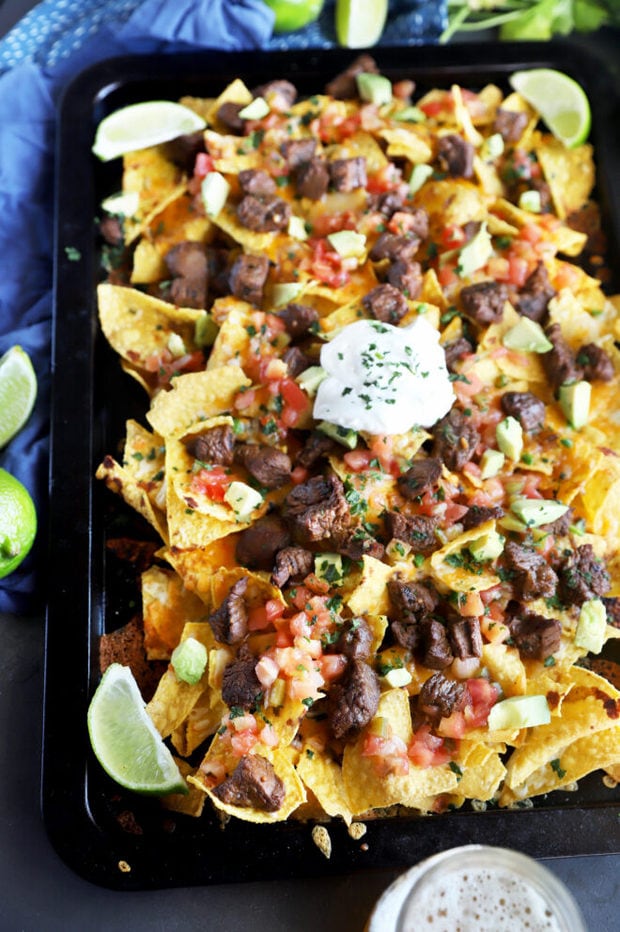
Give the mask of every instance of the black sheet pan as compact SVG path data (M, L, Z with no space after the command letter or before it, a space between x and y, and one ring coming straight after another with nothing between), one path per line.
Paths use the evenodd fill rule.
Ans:
M252 87L272 78L288 77L304 95L320 91L327 80L351 62L357 53L343 49L317 52L224 54L216 52L124 58L103 62L80 75L67 90L60 105L58 122L51 497L42 800L44 821L58 854L80 875L97 884L122 891L340 873L371 867L403 867L445 848L471 842L506 845L538 857L620 852L619 791L604 788L600 773L581 782L576 793L558 792L520 810L455 811L439 816L369 821L367 836L354 842L340 822L329 827L334 851L328 862L311 841L310 826L296 824L254 825L233 820L223 829L208 807L200 820L168 813L154 801L127 794L109 780L91 754L86 727L87 704L99 680L98 636L126 623L136 611L137 588L106 550L106 537L125 533L129 511L92 477L104 454L116 451L126 417L144 413L146 397L123 372L98 332L94 287L101 275L94 219L102 197L120 188L120 161L101 165L90 153L95 127L105 115L122 105L148 99L216 95L236 75ZM620 269L620 113L619 88L600 63L569 42L562 43L375 49L371 52L389 78L413 77L420 91L457 82L473 89L492 81L506 88L508 74L523 67L550 66L570 73L585 86L593 108L592 136L598 165L598 191L609 241L612 267Z

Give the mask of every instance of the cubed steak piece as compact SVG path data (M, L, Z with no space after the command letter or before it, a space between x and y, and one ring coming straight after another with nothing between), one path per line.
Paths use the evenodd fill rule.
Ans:
M258 754L242 757L232 774L212 790L213 794L222 802L228 805L246 808L253 808L268 812L275 812L281 808L285 798L285 787L270 761Z

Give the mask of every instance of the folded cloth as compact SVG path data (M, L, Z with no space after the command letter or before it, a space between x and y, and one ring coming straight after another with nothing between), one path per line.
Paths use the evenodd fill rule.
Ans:
M328 0L319 22L295 33L273 37L273 12L260 0L105 0L42 0L0 43L0 254L4 263L0 284L0 355L17 343L30 354L38 377L39 389L35 407L26 427L0 453L0 466L13 473L30 491L38 508L39 529L34 548L21 567L0 582L0 610L26 614L41 610L53 580L45 581L47 478L49 445L50 353L52 298L53 214L53 168L55 104L68 80L84 68L115 55L160 51L169 54L198 47L230 50L320 47L333 44L333 0ZM445 0L392 0L390 20L382 41L409 44L436 40L445 22Z

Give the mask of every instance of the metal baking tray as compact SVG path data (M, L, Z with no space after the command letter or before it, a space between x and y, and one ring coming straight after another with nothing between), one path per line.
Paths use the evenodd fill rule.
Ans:
M109 779L91 754L86 725L87 704L99 680L98 638L130 620L139 602L138 590L126 570L106 551L106 537L127 534L130 512L93 477L103 454L116 451L126 417L143 415L146 401L141 390L123 372L99 333L94 288L101 275L95 220L100 199L121 187L119 161L101 165L90 153L96 123L119 106L147 99L178 99L181 95L216 96L232 78L239 76L251 87L282 76L294 81L302 95L317 92L357 56L350 49L283 53L202 53L128 57L105 61L80 74L68 88L59 107L57 161L51 496L42 797L43 817L53 845L68 865L92 883L124 891L342 873L370 867L399 868L445 848L466 843L506 844L538 858L620 852L619 791L604 788L600 773L581 782L576 793L559 791L521 810L456 811L434 816L370 820L363 842L351 840L343 823L331 824L332 856L328 862L312 842L308 824L255 825L233 820L224 828L209 806L200 819L171 814L154 801L126 793ZM420 90L457 83L476 89L491 81L506 88L508 74L523 67L550 66L569 73L584 85L594 109L592 135L598 167L598 195L609 240L610 266L620 268L620 188L612 182L620 176L620 103L618 81L580 47L565 42L540 44L466 44L449 47L377 48L371 51L382 71L393 79L412 77ZM149 530L138 522L130 531L148 539Z

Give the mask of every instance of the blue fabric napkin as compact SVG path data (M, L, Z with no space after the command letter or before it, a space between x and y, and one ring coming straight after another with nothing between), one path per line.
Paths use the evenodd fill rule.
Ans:
M15 475L32 493L39 516L39 530L34 548L20 568L0 582L0 610L25 614L41 610L54 580L45 580L43 569L47 539L46 516L48 475L52 285L53 166L55 105L66 82L85 67L115 55L160 51L168 53L199 47L232 50L324 47L335 44L333 0L328 0L319 22L293 34L272 36L273 12L260 0L105 0L42 0L0 43L0 257L3 273L0 277L0 356L16 343L30 354L38 377L39 390L35 408L25 428L0 453L0 466ZM382 43L407 44L436 41L445 23L445 0L393 0Z

